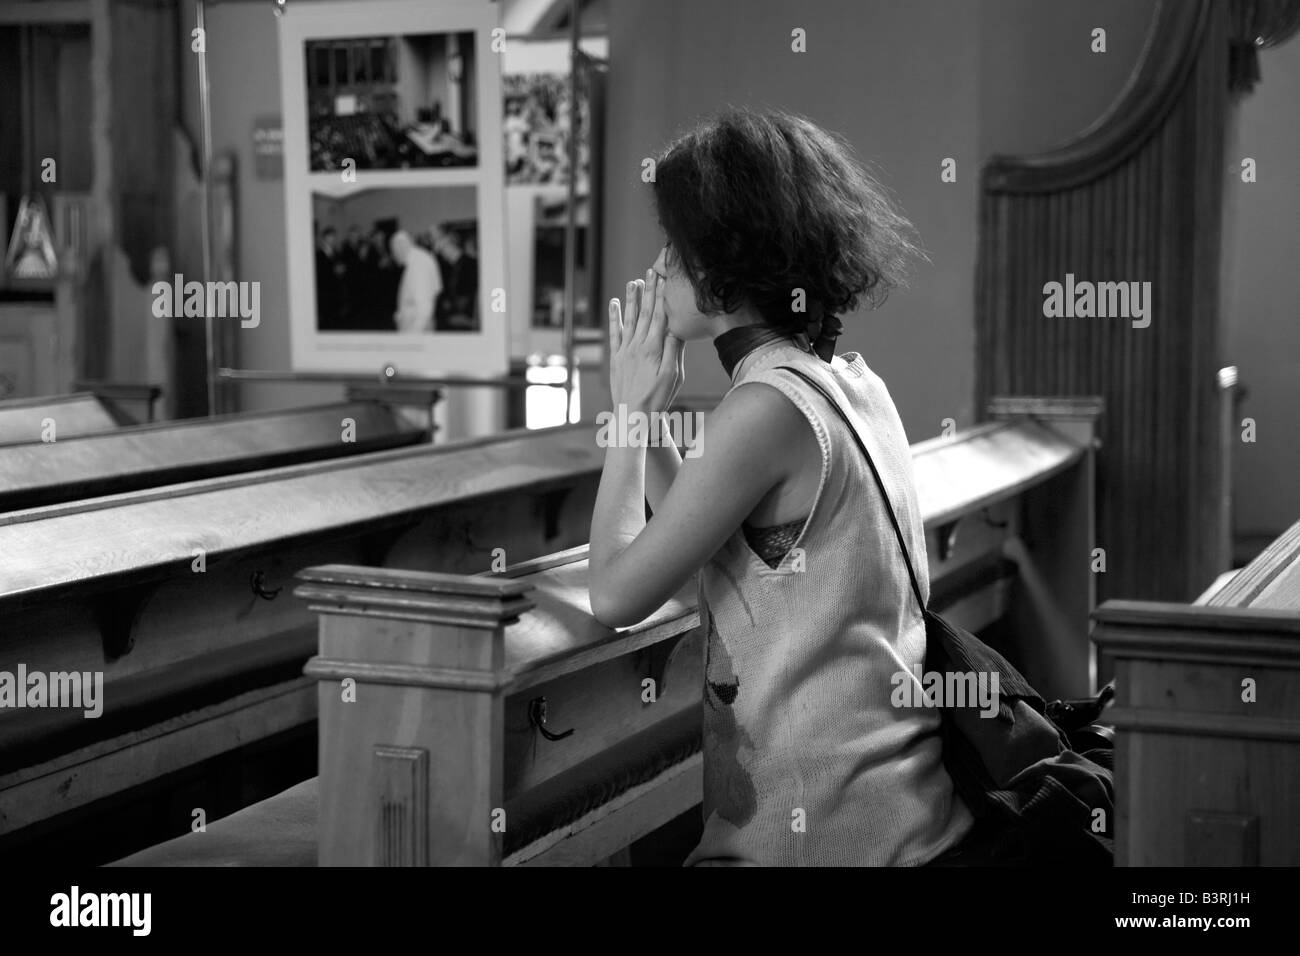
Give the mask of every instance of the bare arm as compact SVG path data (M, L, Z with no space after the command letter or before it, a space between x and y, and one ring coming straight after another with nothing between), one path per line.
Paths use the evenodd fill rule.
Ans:
M645 448L609 448L592 519L590 558L590 594L594 616L608 626L623 627L638 622L664 603L711 558L773 487L788 477L789 457L785 452L807 427L800 412L775 389L754 383L732 390L707 421L708 455L686 459L652 519L647 523L640 502L644 490Z
M653 512L658 512L681 467L683 459L662 416L658 414L655 426L658 430L659 448L653 444L647 449L645 479L645 496Z
M775 389L755 383L732 390L708 419L708 454L681 460L675 449L613 444L608 447L591 523L589 588L593 614L605 624L618 627L634 624L659 607L705 564L771 489L788 477L792 465L788 451L807 426L800 412ZM669 403L680 377L681 343L669 336L656 281L650 274L651 296L629 287L629 314L625 323L618 300L610 302L611 393L615 404L630 413L657 415ZM644 504L649 490L654 516L646 522Z

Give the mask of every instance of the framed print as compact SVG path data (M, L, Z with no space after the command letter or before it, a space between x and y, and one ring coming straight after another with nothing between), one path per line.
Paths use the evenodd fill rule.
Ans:
M576 98L570 74L571 54L568 41L552 39L512 39L502 55L503 138L506 180L510 301L525 306L511 311L513 357L519 361L535 355L554 356L565 353L565 268L570 184L576 193L574 205L576 273L574 325L581 335L594 328L593 338L602 337L603 317L592 315L592 304L600 300L599 220L602 117L607 40L602 37L585 37L581 42L582 55L577 59Z
M366 4L304 3L292 5L280 20L286 230L289 252L291 350L294 369L373 373L390 364L404 374L504 375L508 366L508 317L504 309L505 268L504 175L500 65L492 46L499 5L469 0L375 0Z
M347 332L463 333L482 334L483 322L479 308L478 191L472 184L422 188L369 188L340 197L312 195L312 233L316 238L312 267L315 309L313 320L316 333Z
M550 197L539 195L534 199L533 304L531 319L533 329L561 329L564 324L565 247L568 207L567 196ZM587 258L588 234L588 200L584 195L577 199L576 242L577 291L575 298L575 327L590 328L590 305L587 294L590 281Z

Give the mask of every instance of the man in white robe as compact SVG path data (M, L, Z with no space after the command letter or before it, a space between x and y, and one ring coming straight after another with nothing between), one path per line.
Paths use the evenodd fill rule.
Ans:
M442 288L441 277L434 257L415 244L407 232L398 230L391 238L390 247L393 258L403 269L398 291L397 306L394 319L397 330L403 332L429 332L433 331L434 306Z

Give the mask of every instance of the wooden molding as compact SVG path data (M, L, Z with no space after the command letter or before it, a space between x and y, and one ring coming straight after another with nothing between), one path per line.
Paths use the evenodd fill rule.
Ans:
M375 844L377 866L411 866L422 867L428 865L428 774L429 752L424 748L377 746L374 750L374 771L372 777L373 800L379 811L376 817L378 832Z
M997 420L1026 416L1048 420L1083 421L1096 422L1105 411L1105 399L1099 396L1056 396L1052 397L1030 396L996 396L990 399L987 406L987 411L990 418Z
M1106 175L1132 157L1159 131L1161 124L1181 98L1188 77L1195 64L1213 0L1160 0L1139 58L1139 64L1105 114L1071 141L1050 152L1026 155L993 155L982 171L982 189L988 193L1054 193L1074 188Z
M493 629L516 619L535 605L524 595L533 587L529 583L512 579L343 565L328 565L303 569L295 577L306 582L295 589L295 596L306 601L314 611L432 622Z
M491 671L390 663L382 663L322 658L318 656L310 659L304 667L304 675L319 680L342 680L349 677L359 683L386 684L409 687L421 687L496 693L507 685Z
M1300 742L1300 723L1293 719L1269 717L1255 717L1224 713L1172 711L1153 708L1133 708L1116 706L1107 710L1104 719L1107 724L1113 724L1117 730L1201 737L1224 737L1242 740L1260 740Z
M517 578L568 564L588 560L589 543L574 548L511 565L501 572L485 571L480 576L486 577Z
M1264 631L1279 634L1300 634L1300 617L1291 611L1261 608L1190 605L1168 602L1109 600L1093 611L1092 618L1097 624L1112 627L1166 628L1181 632L1193 630L1206 634L1256 632ZM1141 639L1161 642L1186 637L1186 633L1168 634L1152 633ZM1108 643L1124 643L1125 634L1102 634L1099 630L1099 641L1103 636ZM1296 644L1296 652L1300 655L1300 644Z

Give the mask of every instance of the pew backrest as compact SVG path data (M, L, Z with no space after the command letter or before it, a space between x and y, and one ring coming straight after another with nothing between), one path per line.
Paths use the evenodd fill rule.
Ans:
M428 431L405 421L386 405L370 402L352 402L281 411L233 415L124 427L109 432L0 446L0 513L311 461L323 460L419 443Z
M17 443L48 441L52 434L55 438L98 433L111 431L119 427L119 423L98 397L88 391L66 395L0 400L0 446Z

